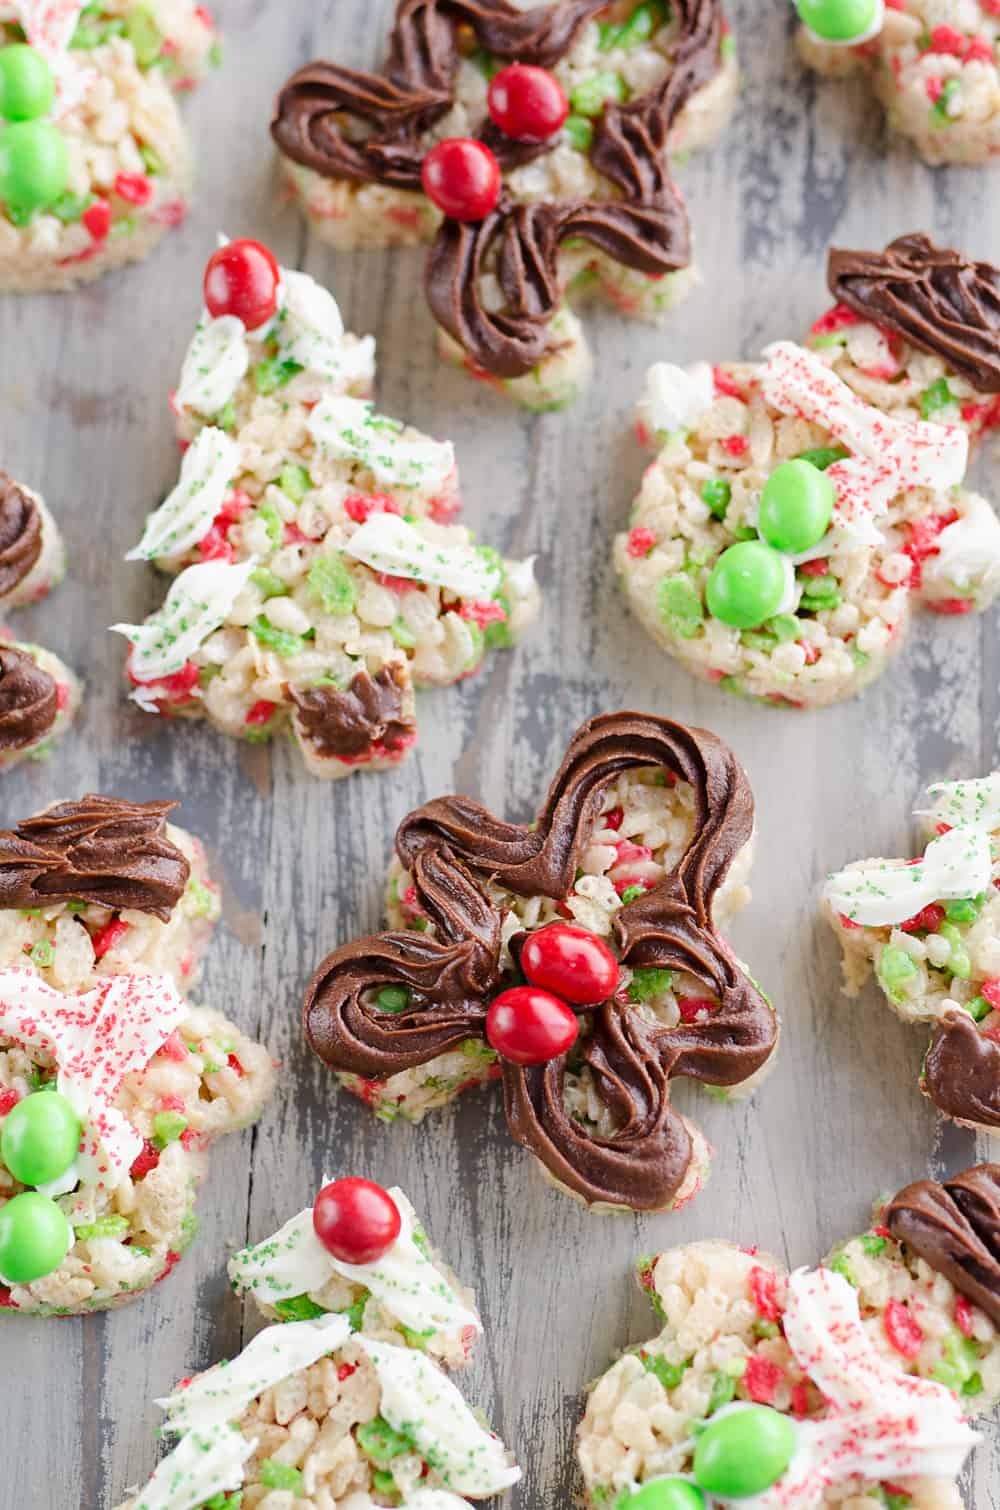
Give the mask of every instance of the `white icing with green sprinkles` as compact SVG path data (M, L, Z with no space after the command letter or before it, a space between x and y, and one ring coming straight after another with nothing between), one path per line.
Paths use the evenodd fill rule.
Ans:
M471 546L446 546L427 539L413 526L393 513L372 514L354 533L343 547L345 552L377 571L447 588L461 598L489 600L501 585L502 573L482 552Z
M183 554L201 540L219 512L239 464L239 446L220 429L205 426L183 456L178 484L155 512L149 516L140 544L127 554L126 560L149 560Z
M242 563L211 561L194 565L182 572L172 584L163 608L145 623L139 625L120 623L111 626L111 631L125 636L133 645L131 671L136 680L151 682L177 673L207 637L220 626L257 565L256 557Z
M216 414L232 398L250 363L245 326L237 316L227 315L214 319L204 310L183 361L180 379L175 396L177 406L206 414Z
M307 274L282 268L279 295L280 309L272 331L278 342L280 360L297 364L307 371L326 380L350 386L360 381L370 381L374 378L375 340L369 335L350 343L344 340L345 332L339 308L332 294Z
M899 925L933 902L963 899L979 895L990 888L992 862L989 830L967 822L930 841L921 860L912 863L900 860L869 862L831 874L824 887L824 897L834 911L862 927Z
M321 1291L335 1273L367 1289L391 1316L412 1332L424 1334L451 1334L458 1340L469 1326L479 1333L482 1327L476 1312L465 1305L416 1239L418 1228L416 1213L403 1192L394 1186L389 1193L401 1217L400 1235L390 1250L374 1263L357 1265L339 1261L320 1241L313 1228L313 1212L311 1206L294 1217L267 1241L237 1253L229 1263L229 1273L235 1290L252 1293L265 1305Z
M215 1495L240 1488L244 1481L244 1464L255 1450L256 1441L247 1441L236 1426L223 1425L206 1432L188 1432L161 1462L133 1506L133 1510L194 1510Z
M962 824L973 825L992 831L1000 827L1000 774L993 774L987 777L931 784L928 789L928 795L933 798L933 816L954 826ZM926 815L924 810L918 810L922 816Z
M378 483L427 490L441 486L453 472L455 464L453 446L448 442L439 442L416 435L407 436L402 422L377 414L370 402L345 396L331 396L323 399L311 413L308 428L316 443L335 456L356 462L368 470Z

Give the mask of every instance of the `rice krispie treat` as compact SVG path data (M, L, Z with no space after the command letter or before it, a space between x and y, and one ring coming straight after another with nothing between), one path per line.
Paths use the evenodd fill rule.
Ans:
M1000 1134L1000 891L1000 773L985 778L934 784L929 790L930 805L918 814L926 833L934 835L918 860L872 859L859 861L828 877L823 890L823 908L842 945L845 992L856 997L872 970L889 1006L905 1021L930 1024L932 1034L919 1085L939 1109L957 1121L995 1135Z
M291 1321L264 1329L237 1358L181 1383L172 1395L158 1402L168 1415L163 1433L180 1438L146 1486L120 1510L344 1510L396 1505L402 1510L467 1510L468 1502L494 1496L517 1482L522 1475L502 1442L469 1407L453 1383L423 1351L420 1336L409 1346L368 1307ZM334 1255L380 1253L387 1272L400 1266L386 1224L386 1213L401 1216L386 1192L363 1181L342 1181L327 1190L346 1185L367 1187L364 1203L344 1202L315 1227L321 1241ZM440 1315L440 1299L429 1299L432 1313Z
M236 1254L227 1266L234 1291L250 1295L267 1318L285 1321L304 1320L335 1311L349 1316L354 1329L386 1341L421 1349L449 1368L463 1367L482 1328L473 1293L465 1288L430 1245L425 1231L404 1193L396 1186L387 1191L367 1180L346 1177L323 1185L313 1206L287 1221L273 1236Z
M478 671L488 650L509 646L538 611L531 561L506 561L453 522L460 505L454 449L376 413L366 397L374 377L374 341L345 333L335 299L307 275L279 267L259 242L225 243L209 262L205 281L206 309L187 355L173 401L184 455L179 484L152 516L130 559L147 559L176 576L163 607L142 625L115 625L132 643L127 665L137 703L152 712L206 717L225 733L259 743L279 733L292 735L310 772L328 778L397 765L416 741L414 685L447 685Z
M657 1338L626 1353L592 1386L576 1442L590 1510L701 1510L752 1503L756 1510L886 1510L962 1510L955 1478L977 1437L965 1419L989 1411L1000 1396L1000 1166L983 1164L941 1184L922 1180L877 1206L870 1230L842 1244L819 1269L793 1272L766 1254L718 1241L701 1241L640 1261L639 1276L663 1327Z
M424 285L443 355L532 409L554 409L570 401L590 374L584 328L569 306L591 296L605 297L626 315L657 320L695 283L687 213L670 173L670 155L709 145L728 120L738 85L738 68L719 0L560 0L539 4L496 0L399 0L384 77L317 60L296 72L280 92L271 128L288 182L318 235L340 249L431 242Z
M109 0L15 0L0 4L0 287L10 291L67 290L110 269L145 257L168 227L179 224L185 216L191 176L186 140L172 90L189 89L217 55L215 29L207 11L190 0Z
M256 1120L271 1089L272 1069L268 1054L221 1014L186 1002L167 975L118 974L82 994L66 994L27 968L0 968L0 1308L47 1316L85 1313L121 1305L170 1273L195 1234L195 1190L205 1171L209 1141Z
M696 1194L707 1174L711 1149L697 1128L670 1106L670 1082L675 1075L746 1093L757 1083L776 1050L776 1013L715 930L722 917L745 902L754 803L746 776L731 752L712 734L648 715L624 712L591 719L576 732L534 824L507 824L465 796L439 798L408 814L397 829L388 908L392 931L344 945L323 961L308 988L304 1017L307 1040L344 1086L362 1098L382 1120L416 1120L483 1081L502 1078L509 1131L557 1186L593 1208L674 1210Z
M4 612L45 598L64 579L66 568L66 551L59 527L41 496L0 470L0 612Z
M911 139L927 163L982 164L1000 152L1000 77L997 60L1000 14L994 0L796 0L803 26L797 43L804 62L826 76L843 77L859 71L868 75L875 93L886 110L890 129Z
M140 972L168 975L183 994L198 978L200 961L220 912L219 888L211 879L203 846L196 837L166 821L178 804L161 800L142 804L91 794L79 800L56 803L0 834L0 965L19 966L50 985L67 992L89 991L107 976Z
M960 616L986 607L1000 589L1000 525L989 502L963 485L970 445L1000 419L1000 272L914 234L896 240L881 254L832 250L827 277L838 304L814 324L805 347L784 340L768 347L759 363L652 367L639 414L639 438L658 447L633 507L629 530L615 539L614 560L631 607L653 640L695 674L737 695L784 706L816 708L853 696L874 681L900 646L914 607Z

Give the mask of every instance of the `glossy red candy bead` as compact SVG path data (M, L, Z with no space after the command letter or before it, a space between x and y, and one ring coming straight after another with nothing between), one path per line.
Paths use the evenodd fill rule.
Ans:
M421 174L423 187L427 196L446 216L465 222L481 221L490 214L498 202L501 185L501 174L498 162L492 151L480 141L464 138L452 138L440 142L429 151L424 160Z
M399 1237L401 1226L400 1212L386 1190L373 1182L358 1178L344 1178L324 1186L317 1196L313 1210L313 1227L320 1241L334 1257L343 1262L356 1265L372 1263L385 1255Z
M232 314L240 319L248 330L257 329L273 317L276 311L280 270L271 252L259 242L248 239L239 239L220 247L208 261L204 279L204 294L206 307L213 319Z
M504 134L516 140L527 142L543 142L562 129L569 113L569 101L558 79L546 69L531 65L513 64L499 71L490 82L488 93L488 110L492 120Z
M503 991L492 1002L486 1017L486 1035L489 1043L501 1057L520 1065L531 1065L544 1063L567 1052L575 1041L578 1033L578 1023L573 1013L565 1003L547 991L531 986L520 986Z
M613 995L619 984L620 972L618 962L606 944L596 935L581 927L563 923L554 923L530 934L522 947L520 961L522 971L531 983L553 993L565 1001L578 1005L592 1005L606 1000Z

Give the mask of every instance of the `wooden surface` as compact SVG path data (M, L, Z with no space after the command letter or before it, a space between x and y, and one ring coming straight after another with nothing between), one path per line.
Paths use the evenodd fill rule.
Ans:
M265 1038L282 1064L278 1094L259 1129L215 1148L195 1247L167 1283L117 1314L63 1321L5 1320L0 1331L0 1510L103 1510L148 1473L156 1456L154 1399L182 1376L236 1351L255 1322L226 1291L223 1263L234 1247L263 1237L309 1200L325 1170L402 1183L446 1255L479 1292L487 1333L465 1387L515 1446L526 1474L513 1502L523 1510L569 1505L580 1391L624 1345L654 1331L630 1270L638 1254L711 1234L763 1246L792 1264L810 1263L865 1221L870 1199L926 1172L963 1169L976 1155L973 1137L939 1123L914 1086L926 1036L894 1020L872 990L854 1006L839 995L837 949L815 912L817 881L846 859L906 849L912 801L926 779L987 772L997 761L998 686L994 617L919 623L895 668L861 701L812 716L755 708L698 685L655 651L625 614L609 558L643 463L628 431L645 368L653 360L753 356L766 340L800 336L824 306L823 261L829 241L869 246L921 227L995 260L1000 250L997 178L984 171L930 172L902 146L886 152L881 115L862 86L819 85L800 71L791 49L791 8L781 0L739 0L730 7L747 76L738 119L719 149L683 170L706 284L662 329L629 324L598 308L588 317L598 376L570 413L532 418L437 363L419 285L420 253L334 255L311 245L295 214L275 208L266 128L271 94L293 68L323 50L361 66L378 59L390 6L366 0L221 0L225 66L184 107L198 146L200 178L192 217L147 264L72 296L0 300L2 465L44 493L69 538L71 578L45 605L17 616L18 630L51 644L87 678L84 715L52 761L5 777L4 821L85 790L183 798L181 821L204 837L225 890L225 920L210 951L201 995ZM382 875L397 819L420 800L456 788L525 819L583 716L629 705L708 725L735 746L755 785L760 835L752 904L730 935L785 1017L778 1069L749 1104L728 1108L681 1082L676 1102L704 1126L717 1154L709 1187L681 1216L597 1218L550 1190L505 1133L499 1094L475 1094L417 1128L384 1126L333 1085L299 1040L299 1007L305 979L327 948L379 922ZM546 601L540 624L522 647L461 688L422 695L420 751L399 773L323 784L308 779L290 748L242 748L205 728L155 723L124 700L121 645L103 626L141 616L159 601L153 573L121 560L178 467L166 401L198 311L201 268L217 230L266 238L284 259L331 282L351 329L378 335L381 408L457 442L469 521L514 554L537 552ZM966 1498L978 1510L998 1506L996 1431L978 1451Z

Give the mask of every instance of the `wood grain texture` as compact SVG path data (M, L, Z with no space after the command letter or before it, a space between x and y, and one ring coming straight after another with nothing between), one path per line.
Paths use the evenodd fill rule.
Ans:
M974 1162L973 1137L939 1124L914 1087L924 1039L893 1019L871 990L855 1005L840 997L836 945L816 920L816 884L826 871L860 854L900 852L909 839L911 801L927 779L985 772L998 762L996 618L918 623L898 664L862 701L810 716L753 708L698 685L656 652L630 621L615 589L609 551L644 464L628 435L634 404L649 362L754 355L766 340L799 336L824 305L823 262L829 240L872 246L918 226L995 261L1000 255L1000 200L989 172L929 170L884 137L880 112L861 86L819 85L797 67L790 7L782 0L734 0L730 7L747 76L738 119L720 148L683 169L705 285L661 330L625 323L600 308L588 315L598 375L586 398L565 415L528 417L438 363L419 286L420 253L333 255L310 242L295 214L275 207L267 126L270 97L294 66L325 50L367 67L380 57L389 0L220 0L225 66L184 107L199 149L200 179L193 215L147 264L69 297L0 300L0 397L4 467L43 492L61 520L72 552L71 578L47 604L17 616L20 628L52 645L87 677L87 703L75 731L50 762L6 777L3 810L11 818L89 789L184 799L182 821L204 837L226 892L225 923L210 951L201 995L265 1038L282 1064L278 1097L256 1132L218 1145L202 1200L200 1240L167 1284L118 1314L58 1322L5 1320L0 1330L1 1510L103 1510L148 1473L155 1455L153 1400L183 1375L236 1351L255 1323L226 1291L223 1261L237 1244L266 1235L308 1200L325 1170L402 1183L446 1255L478 1291L488 1329L466 1387L517 1448L526 1476L512 1500L522 1510L569 1505L573 1488L572 1443L582 1387L653 1323L630 1275L637 1254L712 1234L761 1245L793 1264L809 1263L862 1223L873 1195ZM715 1173L704 1195L679 1216L595 1218L548 1188L505 1134L499 1096L478 1093L418 1128L384 1127L332 1085L299 1041L299 1006L306 977L328 947L379 922L382 877L396 822L414 803L450 789L468 791L514 819L529 816L578 720L628 704L709 726L733 744L752 775L760 833L753 902L730 936L782 1010L786 1027L777 1071L749 1104L728 1108L679 1083L676 1102L704 1126L716 1151ZM514 554L537 552L546 605L535 634L470 684L420 697L420 751L397 775L312 783L289 749L242 749L201 727L158 725L124 701L121 645L103 625L143 614L159 601L153 573L122 562L147 512L172 483L178 463L165 403L198 311L201 269L216 230L266 238L280 255L331 283L352 329L378 335L381 407L457 443L469 521ZM966 1495L976 1510L998 1510L997 1432L977 1452Z

